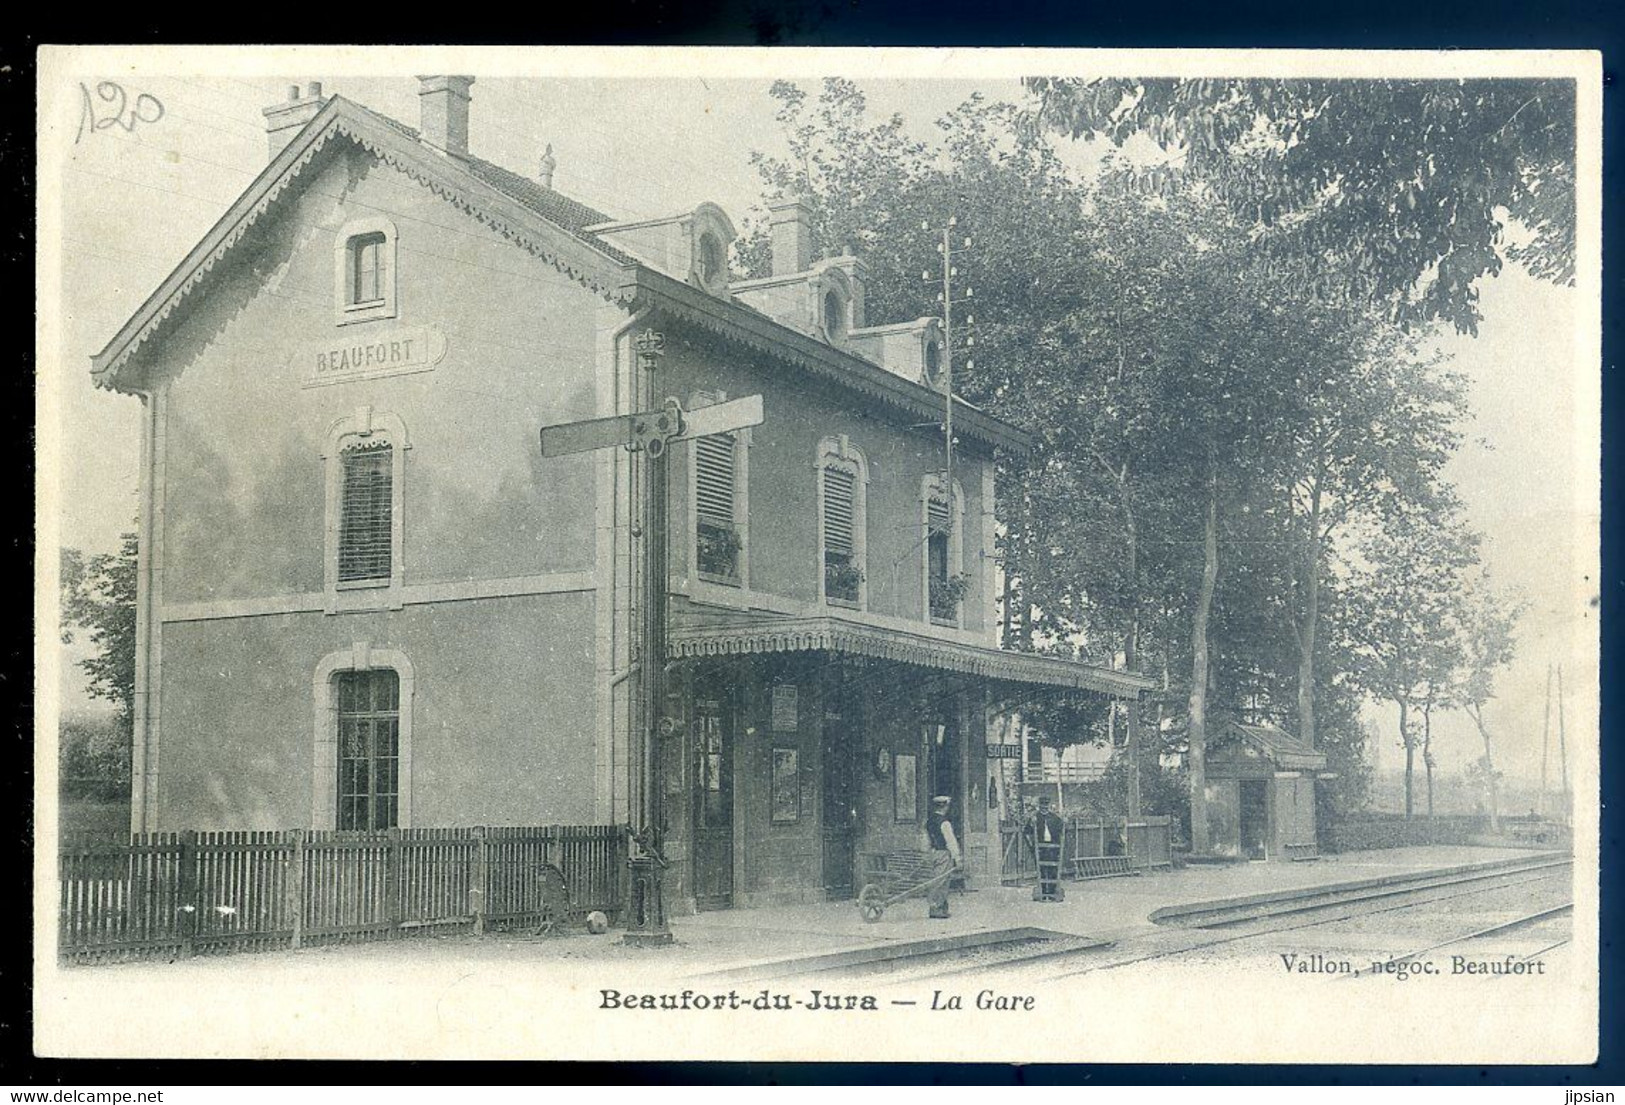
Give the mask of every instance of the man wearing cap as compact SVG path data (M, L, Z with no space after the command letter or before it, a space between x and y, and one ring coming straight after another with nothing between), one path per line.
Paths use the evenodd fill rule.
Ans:
M932 798L932 810L926 821L926 831L934 865L934 874L940 878L961 865L961 849L948 814L951 801L949 796L939 795ZM930 892L928 917L935 919L945 919L949 917L948 878L943 878Z
M1038 867L1038 884L1034 891L1034 901L1059 901L1064 899L1064 892L1059 884L1065 825L1061 817L1052 810L1050 796L1040 795L1037 812L1027 825L1027 835L1034 849Z

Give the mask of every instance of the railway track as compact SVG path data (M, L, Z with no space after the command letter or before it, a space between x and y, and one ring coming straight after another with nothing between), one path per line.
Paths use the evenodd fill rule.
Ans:
M980 949L974 956L935 955L927 958L872 965L872 970L885 969L889 982L905 982L914 977L944 978L996 971L1042 969L1046 978L1061 978L1194 953L1207 949L1292 931L1322 927L1360 918L1404 912L1523 887L1536 894L1543 885L1566 887L1572 860L1566 857L1508 867L1470 872L1451 872L1441 877L1412 880L1374 892L1371 886L1357 885L1351 894L1340 896L1323 887L1271 901L1269 911L1253 918L1209 916L1202 925L1133 934L1131 945L1116 941L1080 947L1062 946L1058 942L1028 943L1020 947ZM1058 965L1073 959L1088 959L1086 964L1071 970L1056 970ZM1221 929L1224 935L1209 935Z
M1205 935L1215 928L1169 930L1147 934L1127 947L1120 944L1100 949L1037 951L1007 958L1001 963L986 962L932 973L933 978L974 973L995 969L1021 969L1046 963L1052 969L1058 960L1087 956L1089 963L1071 970L1046 970L1045 978L1063 978L1203 952L1208 949L1300 930L1324 927L1351 920L1420 909L1518 887L1534 887L1544 884L1559 885L1560 873L1545 873L1524 878L1496 878L1491 884L1462 888L1452 879L1449 893L1431 893L1402 902L1389 901L1380 905L1360 903L1342 905L1313 902L1289 914L1278 911L1268 919L1246 923L1238 921L1225 923L1223 935ZM1412 894L1422 894L1425 888L1412 888ZM1531 923L1528 918L1520 918L1519 925Z
M1012 930L1009 940L987 939L974 947L949 947L852 963L786 962L771 966L776 977L884 976L885 985L1003 971L1042 971L1045 979L1062 978L1201 952L1206 949L1373 916L1398 913L1518 888L1537 895L1543 885L1566 888L1573 859L1565 856L1546 856L1489 869L1453 870L1400 881L1371 880L1330 887L1317 887L1293 894L1263 896L1249 902L1214 903L1213 908L1189 907L1176 911L1188 923L1120 934L1127 942L1048 934L1036 939L1034 930ZM1555 913L1550 909L1495 927L1495 931L1511 930ZM1492 934L1486 929L1448 942L1452 944ZM1070 959L1089 961L1073 969L1062 969ZM1426 954L1430 947L1409 954Z
M1428 945L1420 949L1387 959L1369 969L1354 972L1344 977L1350 978L1373 973L1378 969L1413 961L1429 953L1523 928L1557 916L1565 915L1572 912L1573 904L1571 900L1557 906L1532 912L1511 920ZM1553 949L1569 942L1566 937L1553 945L1522 957L1508 957L1511 962L1526 963Z

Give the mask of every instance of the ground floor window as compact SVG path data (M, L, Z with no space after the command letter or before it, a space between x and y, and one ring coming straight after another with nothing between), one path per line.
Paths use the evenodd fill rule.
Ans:
M338 730L337 827L342 830L373 830L397 827L399 812L400 716L400 680L395 670L381 669L364 671L341 671L334 675Z

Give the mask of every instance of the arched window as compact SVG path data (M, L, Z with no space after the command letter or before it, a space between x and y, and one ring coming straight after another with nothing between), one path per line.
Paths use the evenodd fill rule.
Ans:
M698 271L702 283L708 288L713 288L724 279L726 263L721 243L714 233L707 231L701 234L699 243Z
M387 438L352 442L341 451L342 483L339 505L339 532L337 556L338 583L376 581L387 583L393 572L393 498L394 448Z
M396 230L392 221L381 217L369 217L350 221L340 228L335 238L335 296L338 325L396 317Z
M337 828L341 830L380 830L399 826L400 691L398 674L389 668L366 671L341 671L334 675L337 733Z
M356 641L350 648L328 654L317 666L314 676L315 717L312 828L354 831L372 831L411 826L412 730L415 680L413 666L403 652L372 649L367 641Z
M400 607L403 567L404 452L411 447L401 418L361 406L353 416L339 420L330 428L324 456L327 464L325 574L328 611L395 608Z
M825 292L823 299L822 323L826 336L833 342L845 336L845 304L839 292L832 289Z
M863 454L844 435L822 441L817 465L820 545L820 598L828 604L862 608L866 601L866 500L867 468Z
M941 369L941 351L938 341L927 341L925 348L925 366L926 382L934 387L940 384L939 377Z

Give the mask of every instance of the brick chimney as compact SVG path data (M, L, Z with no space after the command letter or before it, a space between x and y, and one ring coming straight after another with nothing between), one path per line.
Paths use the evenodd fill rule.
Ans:
M458 157L466 157L468 153L468 136L470 88L475 78L468 76L420 76L420 137L424 143L441 152Z
M813 261L811 209L803 200L796 198L769 204L771 241L772 276L782 276L806 271Z
M289 85L287 100L263 109L268 135L268 160L274 160L309 122L319 113L325 102L320 82L310 82L303 97L298 85Z

